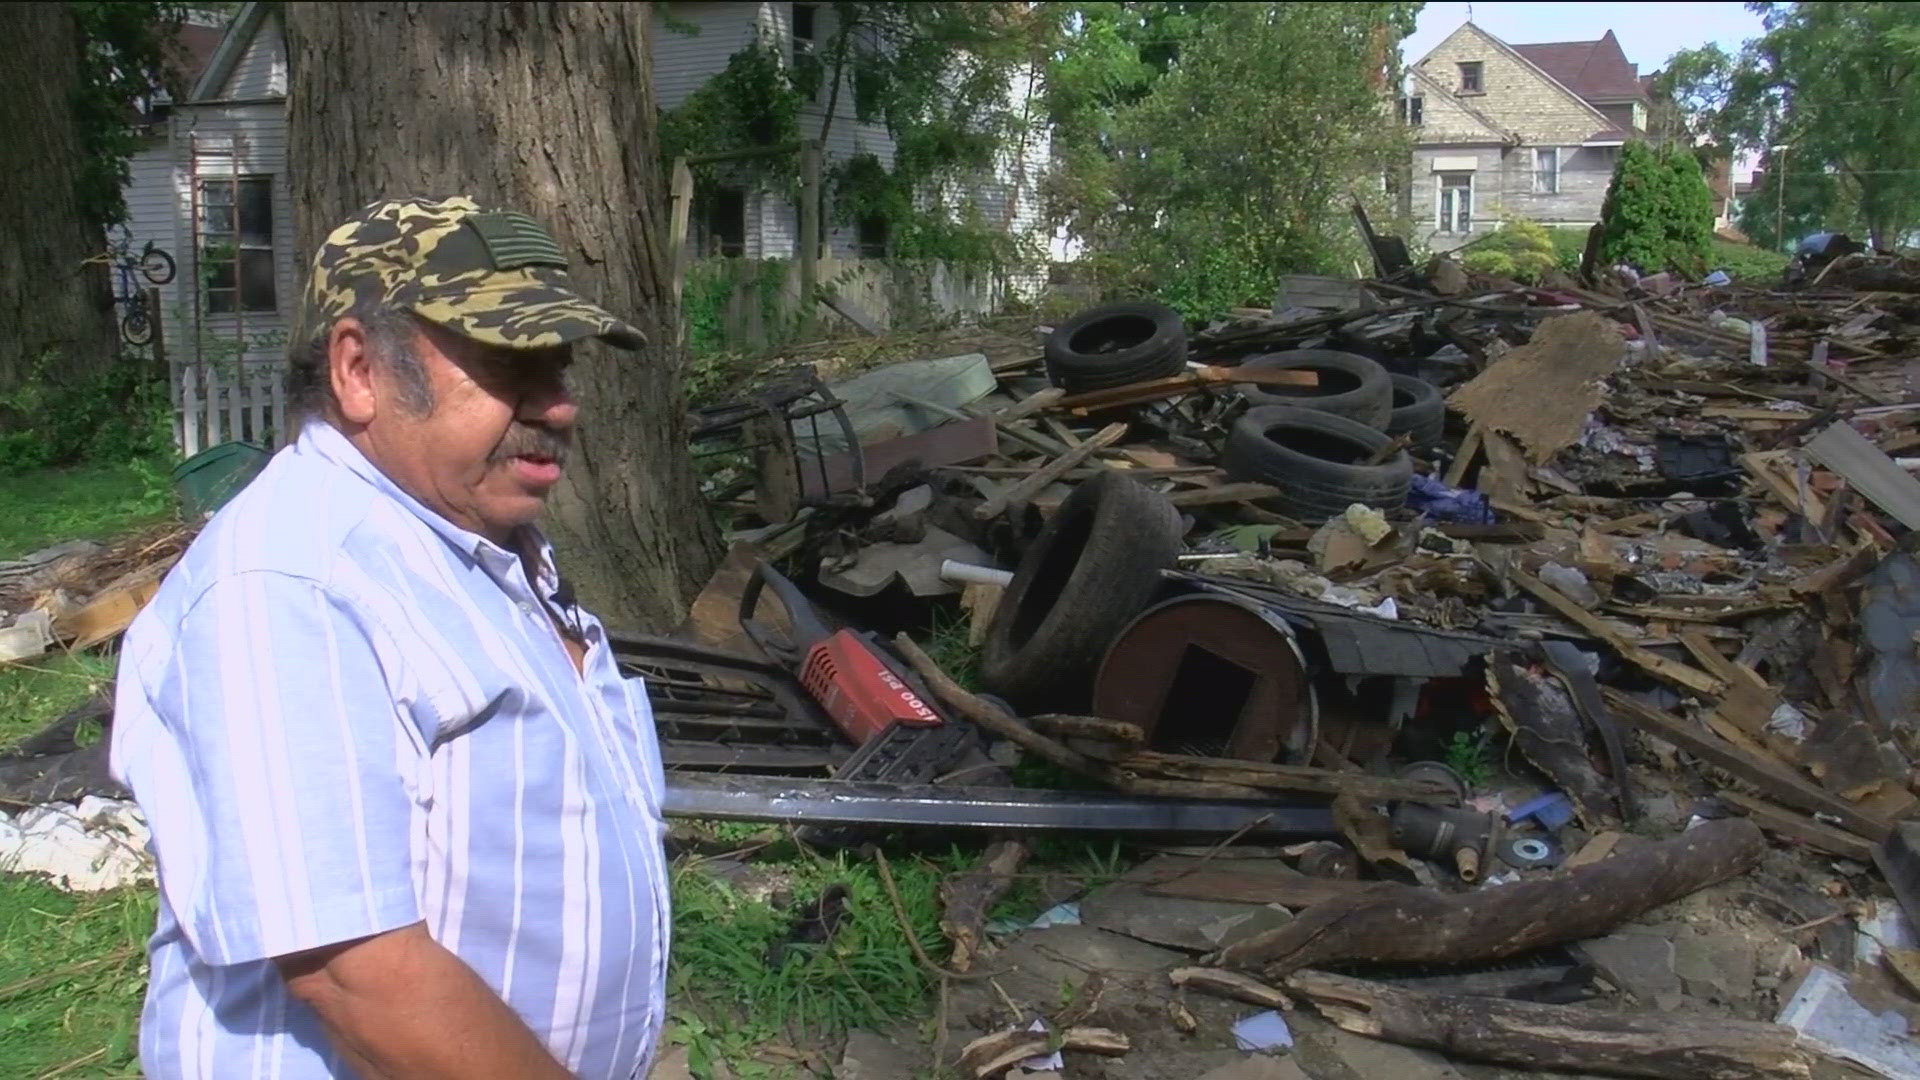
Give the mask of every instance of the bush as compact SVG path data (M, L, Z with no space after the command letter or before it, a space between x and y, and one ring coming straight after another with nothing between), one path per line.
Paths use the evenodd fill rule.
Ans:
M1584 227L1557 227L1549 230L1555 254L1557 268L1570 276L1577 276L1585 250L1589 230Z
M1491 235L1481 240L1462 256L1462 265L1468 270L1528 283L1535 282L1558 263L1555 242L1549 230L1536 222L1524 219L1513 219L1506 222Z
M1713 243L1710 267L1725 270L1735 281L1750 282L1778 282L1789 260L1785 254L1750 245L1715 239Z
M20 386L0 397L0 475L17 475L38 469L86 462L119 463L172 454L171 411L165 380L155 378L149 363L140 358L127 358L95 376L70 384L53 381L46 373L55 366L52 358L43 358Z
M1601 258L1609 264L1625 263L1647 273L1670 269L1696 276L1703 272L1712 240L1712 201L1697 160L1684 149L1671 148L1657 151L1640 142L1630 142L1623 148L1603 204Z

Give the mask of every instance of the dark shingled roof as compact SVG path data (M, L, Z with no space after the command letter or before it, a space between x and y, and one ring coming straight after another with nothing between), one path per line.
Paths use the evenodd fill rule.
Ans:
M1644 98L1645 91L1636 66L1628 62L1611 30L1597 41L1520 44L1510 46L1519 54L1584 100Z

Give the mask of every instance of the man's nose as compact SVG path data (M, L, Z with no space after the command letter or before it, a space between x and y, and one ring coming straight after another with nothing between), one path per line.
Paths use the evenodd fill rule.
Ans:
M543 379L528 387L521 400L518 418L525 422L559 430L570 429L575 424L578 408L563 378Z

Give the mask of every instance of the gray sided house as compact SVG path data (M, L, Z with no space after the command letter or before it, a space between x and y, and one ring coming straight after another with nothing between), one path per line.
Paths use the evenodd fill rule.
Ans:
M1510 45L1469 21L1411 66L1402 110L1414 130L1415 145L1409 194L1414 237L1435 251L1452 250L1510 218L1527 218L1549 226L1589 226L1596 223L1621 145L1645 134L1647 102L1644 80L1627 60L1611 30L1597 41Z
M278 4L246 3L224 27L189 25L181 31L184 97L156 103L148 114L148 143L131 160L126 237L136 255L149 240L172 254L179 269L174 281L160 287L162 338L171 368L179 447L188 454L231 439L251 439L270 445L286 438L281 382L288 328L297 307L304 260L295 249L287 174L287 49ZM779 2L654 4L651 60L658 105L676 106L756 39L774 42L787 57L831 36L831 5ZM798 214L792 204L760 193L740 192L694 222L688 238L691 257L791 258L795 254ZM1039 231L1039 185L1051 147L1043 134L1003 153L994 170L958 191L992 222L1011 231ZM890 166L894 147L883 128L853 118L850 92L843 88L824 154L827 165L869 152ZM857 227L838 227L825 237L821 281L855 269L885 247L885 236ZM802 131L818 131L827 97L825 90L801 119ZM1038 87L1010 87L1016 107L1036 97Z

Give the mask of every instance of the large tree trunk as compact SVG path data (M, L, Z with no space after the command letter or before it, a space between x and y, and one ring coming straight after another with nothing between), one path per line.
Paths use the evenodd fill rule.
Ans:
M290 169L299 247L310 253L324 231L368 201L390 196L467 194L487 204L524 210L547 224L568 254L580 289L647 332L651 342L638 356L587 342L577 349L573 384L583 412L575 453L546 525L584 602L616 627L655 632L675 624L718 557L715 530L700 501L688 452L666 246L664 186L657 160L646 4L592 3L287 4L290 63Z
M101 223L85 220L78 193L83 153L72 102L81 82L79 31L64 2L0 4L0 70L8 71L12 104L0 114L0 132L0 246L0 394L42 371L51 379L101 371L113 362L117 346L108 273L104 266L84 262L104 249ZM11 420L0 409L0 430L5 430Z

